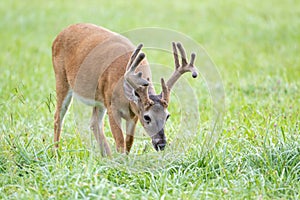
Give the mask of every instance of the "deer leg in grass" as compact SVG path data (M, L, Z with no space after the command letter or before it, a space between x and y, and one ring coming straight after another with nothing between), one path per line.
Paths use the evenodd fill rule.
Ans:
M63 123L63 120L66 113L68 109L71 102L72 96L72 92L69 88L68 83L65 81L59 81L57 80L56 84L56 88L61 87L60 92L57 92L57 102L55 114L54 119L54 138L55 148L58 148L58 143L60 139L60 135ZM65 84L65 88L61 86ZM56 89L56 91L60 91L57 89Z
M119 153L123 153L125 152L124 147L125 147L124 142L124 138L123 133L121 129L121 118L119 116L115 115L111 109L109 109L108 112L110 127L112 134L114 138L116 144L116 148Z
M129 153L133 143L134 139L134 135L136 124L138 119L139 118L135 117L131 119L126 121L126 144L125 149L126 147L126 151L127 155Z
M99 107L101 106L97 107L94 107L93 110L91 121L91 129L93 130L96 140L99 145L102 156L111 156L111 153L110 148L106 140L106 138L104 134L104 124L103 122L106 111L107 110L103 107Z

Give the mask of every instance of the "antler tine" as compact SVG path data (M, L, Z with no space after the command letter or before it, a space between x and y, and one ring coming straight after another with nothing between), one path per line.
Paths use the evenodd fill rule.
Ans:
M188 71L192 72L192 77L195 78L198 76L197 70L196 69L194 65L196 54L192 52L190 62L189 64L186 57L186 54L183 46L179 43L172 42L174 59L175 63L175 70L172 75L167 82L166 85L167 86L169 91L170 91L176 82L181 76L183 74ZM178 57L178 54L177 47L181 55L181 65L180 65Z
M194 66L194 61L195 61L196 54L194 53L192 53L191 56L190 64L188 65L193 66ZM196 70L195 67L193 67L192 69L191 67L192 77L195 78L199 75L198 74Z
M187 65L187 60L185 51L182 45L180 44L182 43L177 43L177 46L180 52L182 60L182 66Z
M128 62L128 67L131 66L136 57L142 48L143 46L142 42L141 45L140 43L132 54L130 60L129 64Z
M162 93L161 96L162 96L162 100L163 100L167 103L169 102L170 90L169 91L168 87L165 82L163 78L161 78Z
M133 73L136 69L140 63L145 57L145 54L144 53L140 53L135 57L137 58L133 61L132 62L130 66L129 67L128 71L132 72Z
M172 42L173 52L174 59L175 63L175 67L176 69L180 66L178 57L178 53L177 49L176 44L175 42Z

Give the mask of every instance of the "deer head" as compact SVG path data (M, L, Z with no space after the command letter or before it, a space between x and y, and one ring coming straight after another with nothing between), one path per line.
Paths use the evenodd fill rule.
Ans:
M161 82L162 92L159 94L149 92L148 88L150 84L149 80L144 79L141 72L136 73L135 71L145 57L144 53L140 52L142 48L142 44L139 45L132 54L127 66L126 72L124 75L124 92L126 97L130 102L131 109L138 117L147 134L152 138L152 144L157 151L164 149L167 143L166 137L164 131L165 124L170 115L167 109L170 101L170 93L172 88L178 79L186 72L192 72L192 77L196 78L198 74L194 66L195 56L192 52L190 62L187 61L185 50L181 44L173 42L172 44L175 63L175 70L172 75L166 83L162 77ZM178 56L178 51L179 49L181 60L181 65Z

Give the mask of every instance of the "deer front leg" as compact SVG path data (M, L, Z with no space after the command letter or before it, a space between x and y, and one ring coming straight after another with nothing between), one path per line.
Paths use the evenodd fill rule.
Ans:
M139 118L135 116L135 117L131 119L126 121L126 144L125 149L126 147L126 151L127 155L129 153L132 146L134 140L134 136L136 124L138 119Z
M116 148L119 153L125 153L124 144L124 138L123 133L121 127L121 118L118 114L114 113L110 108L108 111L108 113L110 126L112 134L114 138L116 144Z
M107 110L103 107L94 107L93 110L93 112L91 120L91 128L93 131L98 144L99 144L102 156L111 156L111 153L110 148L106 140L106 138L104 134L104 124L103 122L106 111Z

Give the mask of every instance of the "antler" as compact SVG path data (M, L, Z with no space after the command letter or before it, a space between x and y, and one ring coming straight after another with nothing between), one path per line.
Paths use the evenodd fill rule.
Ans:
M141 44L138 45L138 46L132 54L130 59L126 68L126 72L124 75L125 80L135 89L136 89L140 86L148 86L149 84L149 82L143 78L142 77L142 72L135 73L136 68L137 68L141 61L145 58L145 54L143 53L139 53L143 45Z
M165 101L166 105L167 105L169 101L169 97L170 91L167 86L163 78L161 78L162 93L161 96L162 94L162 99Z
M188 63L186 56L185 50L184 50L183 46L179 43L172 42L173 52L175 64L175 70L172 75L167 82L166 85L163 85L164 80L163 82L162 80L162 90L163 88L162 95L163 99L168 102L169 100L169 94L172 88L176 82L181 76L183 74L190 71L191 73L192 71L192 77L195 78L199 75L198 74L196 68L194 67L194 63L196 55L197 54L193 53L192 52L190 62ZM181 65L180 65L178 57L178 49L180 53L181 57Z
M145 57L145 53L139 53L143 46L143 44L139 44L138 46L132 54L130 59L126 68L126 73L124 74L124 78L134 90L136 94L140 97L141 101L145 104L151 103L150 98L149 100L148 90L149 82L142 77L142 72L135 73L136 68L138 67L141 62Z

